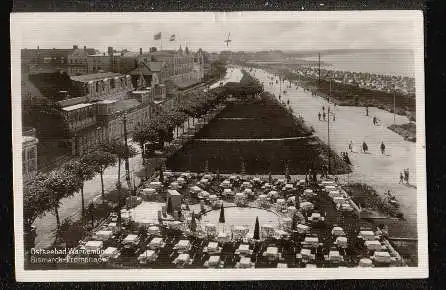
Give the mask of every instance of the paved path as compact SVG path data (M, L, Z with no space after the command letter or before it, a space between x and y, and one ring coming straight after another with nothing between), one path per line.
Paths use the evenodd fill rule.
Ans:
M262 138L253 138L245 139L241 138L239 139L235 138L231 139L212 139L208 138L198 139L194 139L195 141L212 142L256 142L275 141L294 140L298 140L312 138L316 137L312 135L311 135L309 136L290 137L280 138L266 138L268 139Z
M388 190L392 192L400 203L401 210L408 222L401 223L401 230L409 237L417 237L417 232L416 214L417 210L417 198L425 198L425 192L417 192L416 187L412 185L398 184L400 172L405 168L410 168L410 184L416 184L416 143L405 141L402 136L386 128L393 123L393 114L377 108L369 107L369 116L366 116L364 107L333 106L331 103L331 110L335 113L336 120L330 122L330 146L337 152L349 151L348 144L352 141L354 145L354 152L348 154L353 164L353 172L349 177L351 182L361 182L370 185L381 195ZM295 115L301 115L304 119L305 123L314 128L317 136L326 143L328 142L328 125L326 121L319 121L317 112L322 112L322 105L327 113L328 101L318 96L312 96L310 92L306 92L292 84L292 88L286 88L287 93L282 95L282 101L289 101ZM253 71L254 76L264 83L265 90L278 96L280 92L279 84L274 83L279 78L274 78L273 85L269 85L271 74L259 69ZM368 145L370 154L360 153L359 146L364 140ZM396 115L396 124L408 123L407 117ZM380 126L374 126L372 121L373 115L382 121ZM386 146L386 154L382 155L379 147L382 140ZM282 89L288 86L288 82L286 82Z

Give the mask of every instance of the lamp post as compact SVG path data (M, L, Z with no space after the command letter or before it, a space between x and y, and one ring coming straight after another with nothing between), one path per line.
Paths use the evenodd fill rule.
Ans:
M97 146L101 146L100 145L102 142L101 134L102 130L102 127L98 127L96 128L97 134Z
M126 125L127 121L127 117L125 113L124 112L123 117L124 141L126 150L125 159L126 180L129 190L132 190L131 181L130 181L129 162L128 153L129 153L128 149L127 134L127 129Z
M328 126L327 130L328 136L328 174L330 174L331 164L330 158L331 160L330 143L330 99L332 87L331 88L332 82L330 77L329 85L330 83L330 89L328 97Z

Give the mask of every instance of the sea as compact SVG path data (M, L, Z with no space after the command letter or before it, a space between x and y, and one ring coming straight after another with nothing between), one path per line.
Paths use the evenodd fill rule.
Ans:
M335 52L328 54L321 53L321 63L329 64L329 66L324 68L329 69L347 71L379 74L400 76L415 77L414 62L414 55L412 50L394 50L360 51L351 50L340 53ZM318 59L317 53L313 56L305 57L304 60L315 61L319 60Z

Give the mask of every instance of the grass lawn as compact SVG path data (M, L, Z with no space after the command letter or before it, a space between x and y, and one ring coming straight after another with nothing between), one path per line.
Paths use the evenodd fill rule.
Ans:
M416 123L411 123L413 122L399 125L390 125L388 128L393 131L402 136L406 140L413 142L416 142Z
M203 171L207 160L209 170L214 171L218 170L222 173L233 173L241 171L243 160L247 174L266 174L270 171L274 174L284 174L286 161L288 165L290 174L304 174L308 168L321 169L322 165L327 164L326 149L317 138L310 137L305 139L291 140L280 140L241 142L208 142L195 140L186 145L166 162L168 168L177 171ZM197 135L197 139L220 139L261 138L265 139L304 136L312 135L309 131L298 125L287 111L268 97L264 97L260 100L242 102L229 104L224 111ZM337 174L346 173L351 169L332 152L332 173ZM246 119L229 120L221 118L250 118Z
M244 138L281 138L307 136L311 135L311 133L296 125L294 121L283 108L278 106L273 101L266 99L253 101L248 103L237 103L229 104L225 110L205 128L197 135L197 138L213 138L217 139Z

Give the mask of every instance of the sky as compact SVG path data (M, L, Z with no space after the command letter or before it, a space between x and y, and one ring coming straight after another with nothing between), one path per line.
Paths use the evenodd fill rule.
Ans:
M417 14L410 11L385 11L375 12L363 11L351 12L240 12L172 13L24 13L11 15L11 30L12 40L21 48L70 48L74 45L85 46L105 51L109 45L117 49L137 51L141 48L145 51L154 46L160 48L161 42L153 39L154 34L161 32L163 49L175 49L186 45L193 50L200 48L207 51L236 50L252 51L276 49L285 50L365 49L410 49L419 39L419 32L423 31L421 14ZM228 48L224 42L229 32L232 41ZM176 42L167 41L172 34L176 34Z

